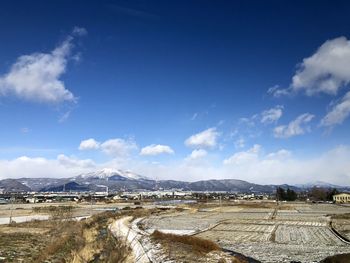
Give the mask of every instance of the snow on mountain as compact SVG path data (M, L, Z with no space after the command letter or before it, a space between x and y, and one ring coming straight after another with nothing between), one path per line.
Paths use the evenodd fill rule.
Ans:
M298 184L295 186L302 188L310 188L314 187L323 188L343 188L340 186L336 185L322 181L312 181L314 182L310 182L305 184Z
M84 179L94 178L107 180L112 177L119 177L124 178L128 180L148 180L148 178L137 174L130 171L125 171L117 169L109 168L106 168L92 172L81 174L77 177Z

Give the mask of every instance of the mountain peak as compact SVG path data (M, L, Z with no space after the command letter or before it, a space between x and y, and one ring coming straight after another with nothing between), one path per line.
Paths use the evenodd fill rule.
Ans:
M77 177L84 178L89 178L104 179L108 180L109 178L117 176L118 177L122 177L129 180L147 180L148 178L137 174L130 171L124 171L119 169L111 168L105 168L92 172L81 174Z

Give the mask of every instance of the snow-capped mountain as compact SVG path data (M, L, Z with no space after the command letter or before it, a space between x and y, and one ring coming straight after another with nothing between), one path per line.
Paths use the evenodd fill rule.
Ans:
M147 177L134 173L130 171L125 171L117 169L107 168L106 168L92 172L81 174L76 177L78 179L90 179L109 180L149 180Z
M95 171L81 174L77 176L68 178L22 178L10 180L0 180L0 189L4 189L7 191L41 191L45 192L58 191L104 191L106 186L111 191L131 191L138 190L179 189L195 191L229 191L245 193L251 192L258 193L273 193L277 187L281 187L285 189L289 188L295 191L304 191L310 189L315 186L326 188L336 188L340 191L350 191L350 187L344 186L338 186L319 181L307 184L295 186L289 185L262 185L251 183L241 180L230 179L212 180L207 180L192 182L169 180L163 180L157 181L132 172L116 169L106 168Z
M297 184L296 186L300 188L310 188L314 187L321 188L342 188L347 186L341 186L332 184L322 181L314 181L304 184Z

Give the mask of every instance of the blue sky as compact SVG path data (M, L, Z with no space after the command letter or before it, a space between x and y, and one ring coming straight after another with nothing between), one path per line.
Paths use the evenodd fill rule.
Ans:
M42 176L68 177L84 172L107 167L134 171L152 178L187 180L196 180L216 178L239 178L261 183L299 183L319 180L350 185L350 95L349 91L350 73L350 20L348 16L350 5L345 1L183 1L57 1L2 1L0 5L0 30L2 38L0 46L0 118L1 122L0 159L0 178Z

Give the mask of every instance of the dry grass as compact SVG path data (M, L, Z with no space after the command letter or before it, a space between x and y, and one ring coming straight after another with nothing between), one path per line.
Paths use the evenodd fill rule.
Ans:
M32 221L24 223L16 223L9 225L0 226L0 256L5 258L5 262L57 262L85 263L88 262L125 262L130 259L131 253L129 247L125 244L125 240L118 240L109 232L108 225L114 220L124 216L133 216L135 217L146 216L157 213L162 213L162 211L155 209L133 209L116 212L106 212L97 214L88 219L77 222L71 219L71 215L72 207L64 206L55 208L49 206L40 211L51 214L50 220L40 221Z
M130 255L130 251L123 240L116 239L109 231L108 226L114 219L127 215L139 215L153 213L156 211L140 211L144 209L140 209L137 211L131 210L118 213L108 212L97 214L90 218L79 222L70 219L72 208L63 207L58 208L48 207L44 212L50 212L51 216L51 220L39 221L32 221L24 223L18 223L0 227L0 256L4 257L6 262L43 262L70 262L74 263L91 262L125 262L125 259Z
M209 240L208 240L201 238L185 235L180 235L164 233L161 232L157 230L153 232L152 237L155 240L160 241L171 242L175 242L190 246L191 246L192 250L202 253L208 253L212 251L219 250L221 250L219 246L215 243Z
M54 227L50 233L51 238L46 247L42 249L40 255L32 261L35 262L43 262L47 260L52 261L61 261L69 259L72 251L81 247L85 245L85 241L82 234L83 232L83 226L80 222L70 221L60 222L61 223L53 222Z
M331 215L331 218L334 219L350 219L350 213L345 213L343 214L335 214Z

